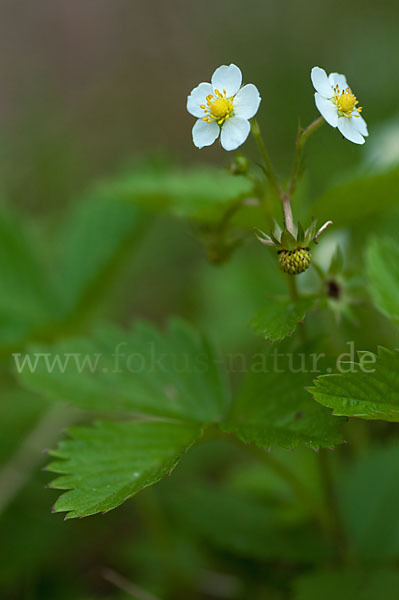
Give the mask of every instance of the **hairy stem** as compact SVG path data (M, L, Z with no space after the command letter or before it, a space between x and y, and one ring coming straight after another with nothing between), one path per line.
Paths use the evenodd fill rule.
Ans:
M287 229L291 234L295 236L295 230L294 226L292 210L290 200L290 196L286 194L283 197L283 208L285 224Z
M307 127L298 131L296 142L296 150L293 168L288 189L288 195L290 199L295 192L298 179L300 172L302 160L302 154L303 148L309 136L319 128L324 122L323 117L319 117L314 121Z
M256 120L254 119L251 124L251 128L252 134L257 144L264 163L265 172L270 182L278 197L282 200L282 194L280 186L278 182L272 166L270 158L265 146L260 130L259 126Z
M296 275L287 274L290 295L291 301L295 303L299 297L297 286ZM303 322L298 325L298 329L301 340L303 344L306 342L307 338L305 323Z

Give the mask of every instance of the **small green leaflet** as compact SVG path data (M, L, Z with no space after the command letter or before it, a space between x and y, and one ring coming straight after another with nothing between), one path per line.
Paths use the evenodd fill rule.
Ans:
M295 330L297 325L304 320L307 312L315 307L315 300L313 297L301 298L294 302L286 297L268 297L265 302L265 306L260 310L250 323L251 327L255 333L261 335L266 339L273 341L279 341L292 334Z
M106 512L116 507L145 487L154 483L169 473L176 465L181 455L201 435L201 427L195 424L154 421L127 421L125 422L99 422L93 427L76 427L69 430L70 439L61 442L58 449L51 452L52 456L60 460L50 463L46 470L62 475L49 484L52 489L69 490L58 499L53 508L53 512L68 511L67 518L88 516L100 512Z
M325 375L314 381L314 387L307 388L316 401L332 409L334 415L357 417L365 419L399 422L399 352L391 351L380 347L377 354L367 353L362 353L358 363L340 363L346 372L337 374Z
M373 300L378 310L394 323L399 324L399 244L393 240L388 238L384 239L374 239L368 248L367 255L367 271L370 289Z

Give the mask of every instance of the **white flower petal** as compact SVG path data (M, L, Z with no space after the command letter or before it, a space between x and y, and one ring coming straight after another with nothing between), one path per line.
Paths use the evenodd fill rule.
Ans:
M234 112L235 116L245 119L249 119L253 117L256 113L259 107L261 100L258 90L255 85L251 84L247 84L239 90L234 98Z
M364 136L368 136L368 132L367 125L363 117L358 113L355 114L359 114L359 117L354 117L358 131Z
M316 92L314 95L315 97L315 102L316 106L323 117L332 127L337 127L338 123L338 117L337 108L335 104L330 100L326 99Z
M364 144L365 141L356 124L357 118L340 117L338 121L338 128L341 133L345 138L354 143L359 144Z
M234 150L244 143L248 136L250 131L250 124L248 120L234 116L226 120L222 126L221 137L221 143L223 148L228 151Z
M219 127L215 121L211 123L206 122L201 119L198 119L193 128L192 131L193 142L196 147L200 149L206 146L212 145L217 138L219 134Z
M213 93L213 89L210 83L201 82L197 87L193 89L187 99L187 109L189 113L198 118L203 117L205 113L203 109L200 108L200 105L206 104L206 96Z
M211 82L214 89L220 91L222 94L225 89L228 97L235 95L239 89L241 85L242 81L242 74L240 69L234 64L230 64L229 66L224 65L217 68L212 76Z
M341 91L349 87L346 79L345 75L337 73L331 73L329 76L329 81L331 85L333 88L337 85L338 85Z
M328 77L325 70L319 67L314 67L311 72L311 78L313 85L316 90L322 97L326 98L330 98L334 95L332 87Z

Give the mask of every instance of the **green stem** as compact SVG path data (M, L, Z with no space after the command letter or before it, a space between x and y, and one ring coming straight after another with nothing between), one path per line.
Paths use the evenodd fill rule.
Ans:
M179 564L177 548L168 522L164 514L156 493L152 488L147 488L144 493L137 494L135 497L135 505L141 520L146 528L148 537L153 545L157 550L167 586L172 589L176 588L178 583L181 578L178 565Z
M112 569L108 568L105 568L102 573L103 578L107 581L112 584L120 590L137 600L159 600L159 598L148 592L135 584L123 576Z
M303 130L301 128L298 132L296 143L296 150L293 168L288 189L288 195L290 199L295 191L300 171L302 160L302 154L303 148L309 136L317 130L324 122L323 117L319 117Z
M339 509L335 485L334 484L330 461L331 457L328 455L326 450L321 450L319 454L319 463L320 479L324 495L324 500L326 508L328 512L329 522L329 536L334 543L336 555L336 562L339 564L346 564L353 561L350 554L345 530L342 521Z
M270 158L265 146L260 130L260 128L256 120L254 119L251 124L251 131L254 138L257 144L264 163L265 171L268 178L278 197L282 200L282 192L273 169Z
M297 301L299 297L297 286L296 275L287 274L289 287L290 297L293 303ZM305 324L304 322L298 325L298 329L301 340L304 345L307 340L307 334Z
M298 298L298 293L296 280L295 275L288 274L287 276L288 278L288 282L290 295L292 302L296 302Z
M308 506L311 512L320 524L323 531L327 533L329 529L329 520L327 512L310 490L293 471L269 453L263 453L255 447L252 447L253 453L264 462L267 467L271 469L283 480L287 482L294 492L298 499L300 499L307 506Z
M283 208L285 225L288 231L294 236L295 236L295 230L294 226L292 210L289 195L285 194L284 193L283 200Z

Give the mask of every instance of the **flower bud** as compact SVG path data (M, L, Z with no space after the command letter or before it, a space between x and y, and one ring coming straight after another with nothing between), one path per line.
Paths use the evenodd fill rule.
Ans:
M249 166L249 160L244 155L238 154L230 165L229 167L230 171L233 175L244 175L247 173Z

